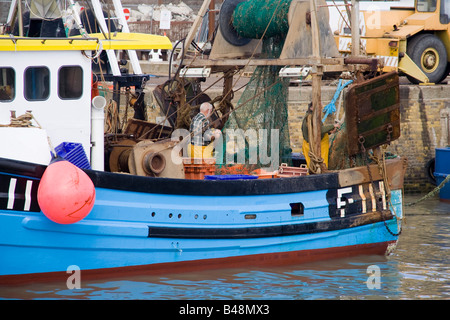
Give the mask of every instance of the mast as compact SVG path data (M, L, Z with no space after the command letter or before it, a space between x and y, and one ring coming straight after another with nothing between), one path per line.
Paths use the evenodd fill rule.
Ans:
M312 119L312 125L308 127L310 140L310 149L314 156L311 157L310 166L310 170L314 173L323 173L326 169L325 163L319 160L321 157L321 115L322 111L321 96L321 83L323 72L323 65L319 63L314 66L312 76L312 104L313 108ZM311 29L312 35L312 46L313 58L317 59L317 61L320 61L320 48L319 33L317 17L317 9L315 0L310 0Z
M360 39L359 18L359 0L352 0L351 19L351 23L352 45L352 56L357 58L360 54Z
M22 37L24 36L23 29L23 24L22 9L21 0L18 0L17 7L18 22L19 26L19 36Z

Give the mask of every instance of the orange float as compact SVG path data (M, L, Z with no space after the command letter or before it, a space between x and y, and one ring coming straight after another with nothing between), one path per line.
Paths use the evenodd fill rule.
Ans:
M38 190L38 202L41 209L45 216L56 223L63 224L69 224L77 222L86 217L92 209L95 201L95 188L93 182L86 173L71 163L65 160L55 162L50 164L45 171L41 179Z

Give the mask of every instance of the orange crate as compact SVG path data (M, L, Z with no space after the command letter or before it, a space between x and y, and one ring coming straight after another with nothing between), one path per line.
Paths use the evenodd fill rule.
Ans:
M183 163L185 175L185 179L198 179L203 180L205 175L215 175L215 165L216 161L215 158L183 158Z
M255 170L250 174L257 175L258 177L258 179L266 179L277 178L278 171L277 170L273 171L267 171L261 168Z
M288 167L286 163L282 163L278 171L278 177L289 177L300 176L304 176L308 174L308 170L307 165L303 164L299 167Z
M276 178L279 176L275 173L267 173L265 174L258 174L258 179L269 179Z

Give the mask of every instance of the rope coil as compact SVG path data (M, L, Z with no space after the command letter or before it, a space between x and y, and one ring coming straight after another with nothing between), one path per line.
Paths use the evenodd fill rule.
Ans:
M0 125L0 127L33 127L32 121L34 118L31 112L29 110L24 114L17 117L16 118L15 111L11 111L10 122L10 124L6 125Z

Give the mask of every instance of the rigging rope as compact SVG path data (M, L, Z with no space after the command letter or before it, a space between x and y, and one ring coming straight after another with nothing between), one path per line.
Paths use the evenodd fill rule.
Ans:
M323 111L325 114L322 120L322 123L324 123L329 114L334 114L336 111L336 104L335 106L336 101L339 97L340 96L343 89L350 84L353 83L353 80L350 80L343 84L341 79L339 79L339 82L335 93L332 99L323 109Z

